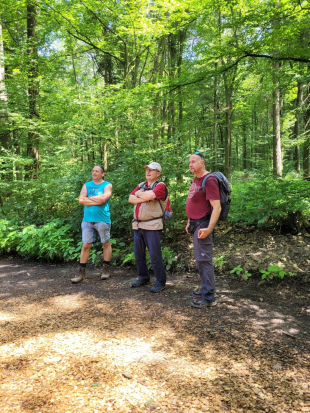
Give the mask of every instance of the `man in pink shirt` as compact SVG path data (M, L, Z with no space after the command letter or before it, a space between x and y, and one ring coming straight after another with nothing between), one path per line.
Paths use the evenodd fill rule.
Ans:
M156 280L155 284L150 290L153 294L161 291L165 288L166 280L166 272L164 266L162 257L160 240L163 227L163 217L166 205L168 201L168 192L164 183L159 180L162 168L158 162L152 162L148 165L145 165L146 181L139 184L131 193L129 197L129 202L134 204L132 227L134 231L134 251L136 262L138 275L138 279L132 283L131 288L140 287L150 282L150 278L146 261L146 247L150 254L151 262Z
M191 155L189 161L189 168L191 173L195 175L189 190L186 206L186 211L188 219L186 227L186 232L192 235L193 239L194 252L196 264L202 281L202 288L198 291L196 290L191 294L198 299L191 302L191 306L197 308L210 307L216 305L215 296L215 290L213 258L212 232L218 220L221 210L219 187L217 179L212 176L206 180L205 187L205 193L202 189L202 182L205 176L210 173L205 169L205 160L203 154L199 152L195 152L195 154Z

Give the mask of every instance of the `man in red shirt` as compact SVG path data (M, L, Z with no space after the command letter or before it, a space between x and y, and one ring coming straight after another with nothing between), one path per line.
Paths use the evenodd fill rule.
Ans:
M151 262L156 280L155 284L150 290L153 294L161 291L165 288L166 280L166 274L163 262L161 250L160 238L163 227L163 217L166 205L168 201L168 192L164 183L159 181L162 169L159 163L152 161L149 165L145 165L146 173L146 181L139 184L131 193L129 197L129 202L134 204L132 227L134 231L134 251L139 278L132 283L131 287L134 288L142 286L150 282L150 278L146 261L146 247L150 254Z
M186 227L186 232L193 235L193 242L195 259L202 283L202 288L198 291L193 291L192 295L198 299L191 302L191 306L197 308L210 307L216 305L215 296L215 289L213 259L212 232L218 220L221 210L219 187L217 179L213 176L207 179L205 186L205 194L201 187L202 183L205 176L210 173L206 170L204 156L199 151L189 157L189 168L191 173L195 175L189 190L186 206L186 211L188 219Z

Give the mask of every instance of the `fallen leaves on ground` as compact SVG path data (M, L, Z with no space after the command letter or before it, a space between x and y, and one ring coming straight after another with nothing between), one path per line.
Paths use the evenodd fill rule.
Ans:
M180 412L184 413L215 412L243 413L248 412L310 412L309 371L309 332L304 318L275 302L268 304L259 300L262 290L257 292L257 300L250 299L223 279L217 279L219 304L211 309L196 310L189 307L190 293L199 283L197 277L187 278L185 274L170 276L171 286L159 294L149 294L148 287L129 289L135 274L115 269L111 279L102 282L94 270L81 285L71 285L70 280L74 269L68 266L45 268L44 275L40 275L41 266L9 262L0 264L1 288L1 337L0 375L1 385L0 412L55 412L59 413L136 412ZM286 330L292 337L285 335Z

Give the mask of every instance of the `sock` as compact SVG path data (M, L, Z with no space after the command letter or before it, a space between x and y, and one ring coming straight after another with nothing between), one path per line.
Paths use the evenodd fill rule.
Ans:
M86 268L87 263L80 263L80 267L85 268Z
M110 261L107 261L103 260L103 264L110 265Z

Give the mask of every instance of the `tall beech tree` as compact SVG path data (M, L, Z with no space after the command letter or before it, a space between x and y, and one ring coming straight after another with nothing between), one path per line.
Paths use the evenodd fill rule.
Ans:
M122 150L145 156L149 153L161 160L165 152L172 151L170 162L177 165L173 174L182 180L185 155L196 149L204 150L211 166L229 175L237 170L265 168L266 173L273 170L276 176L286 173L299 142L302 174L307 174L308 123L300 121L307 118L307 104L298 104L299 123L296 127L296 98L300 81L306 86L310 81L306 68L310 61L308 28L310 19L306 3L286 0L261 2L257 0L215 3L210 0L145 3L141 0L119 2L96 0L37 0L17 1L17 6L13 6L9 0L2 0L0 10L4 36L6 103L8 114L5 124L10 131L10 140L6 141L7 155L24 168L28 166L28 177L38 176L39 156L42 168L53 168L53 160L63 156L63 160L75 159L82 164L103 159L110 168L117 168L117 156ZM29 157L34 169L29 173Z
M40 116L38 102L39 91L38 68L38 52L37 29L37 0L27 0L27 48L28 60L27 65L28 85L29 107L29 120L34 121L33 125L35 125ZM37 173L39 166L39 135L37 130L32 125L28 133L27 155L34 159L34 163L31 169ZM33 172L31 176L34 176Z

